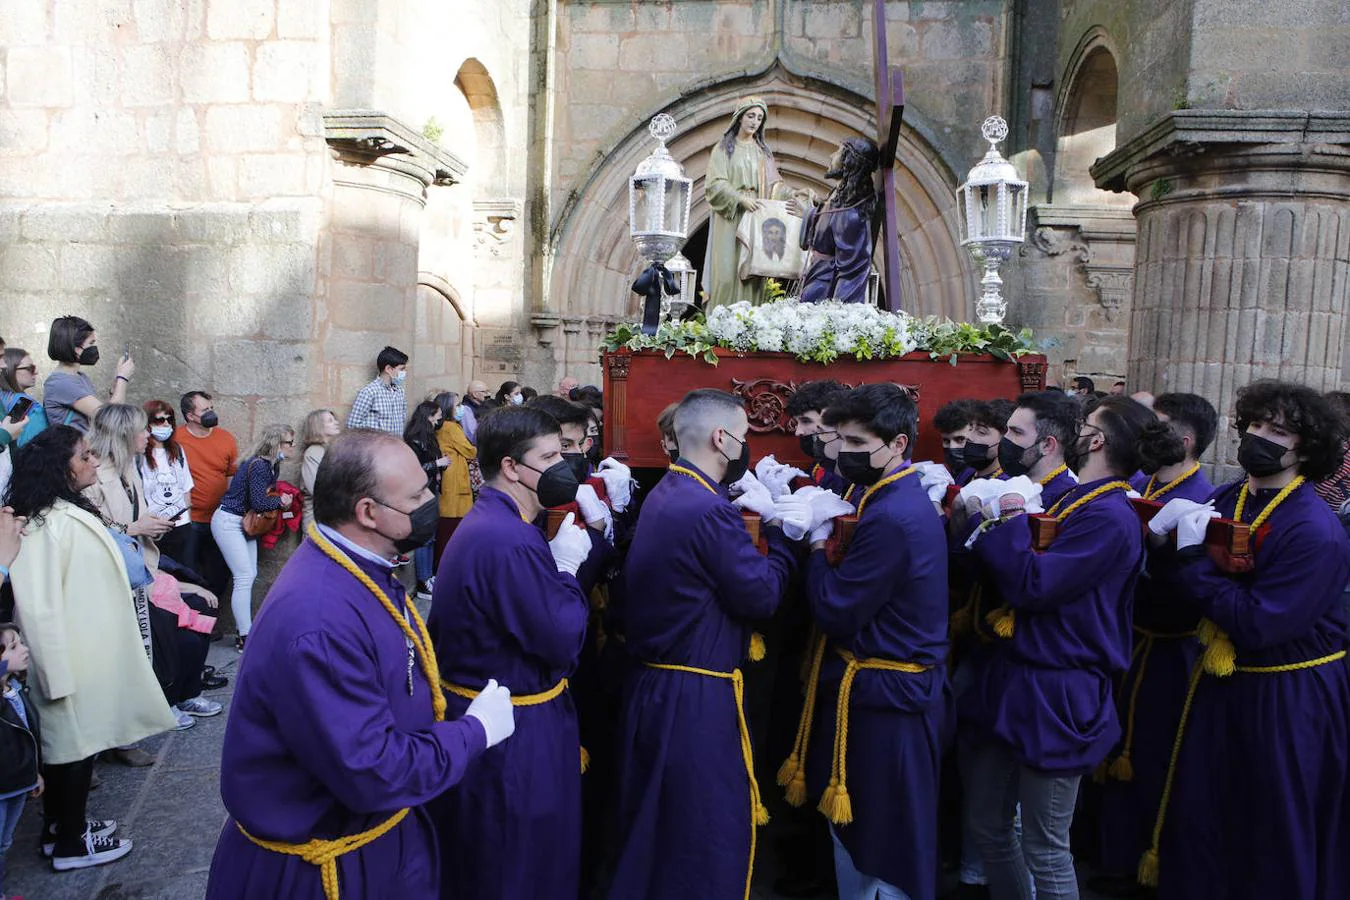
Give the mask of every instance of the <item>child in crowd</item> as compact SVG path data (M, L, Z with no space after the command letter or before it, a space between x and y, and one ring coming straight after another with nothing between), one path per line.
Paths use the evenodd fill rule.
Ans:
M6 665L0 672L0 693L4 694L0 707L0 900L7 896L4 889L5 857L9 849L27 797L40 797L44 786L40 772L40 741L37 716L26 695L26 687L12 676L27 669L28 651L15 624L3 623L0 627L0 645Z

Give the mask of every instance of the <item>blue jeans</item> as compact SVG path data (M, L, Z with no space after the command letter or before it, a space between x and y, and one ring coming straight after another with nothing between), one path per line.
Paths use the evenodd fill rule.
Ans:
M0 800L0 897L5 897L5 884L6 855L12 843L13 836L24 809L27 793L22 793L15 797Z
M1020 765L1009 746L996 740L972 748L966 788L974 804L969 819L984 865L993 900L1078 900L1079 891L1068 840L1081 776L1052 775ZM1016 823L1019 801L1021 809L1021 836L1017 834Z
M415 576L418 583L424 583L435 575L434 558L434 539L425 545L414 550L414 558Z
M908 896L900 889L879 879L863 874L856 869L848 852L839 839L835 827L831 824L830 831L833 843L836 877L839 900L909 900Z

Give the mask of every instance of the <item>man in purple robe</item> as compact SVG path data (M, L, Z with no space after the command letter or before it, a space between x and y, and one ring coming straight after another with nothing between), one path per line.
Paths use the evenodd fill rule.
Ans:
M558 421L538 409L519 407L499 409L483 419L477 431L478 458L486 482L476 502L447 545L435 584L429 625L441 666L441 676L452 714L465 707L491 676L512 690L518 726L512 742L484 753L471 768L465 783L432 803L445 869L441 897L459 900L569 900L579 893L581 840L581 752L576 711L567 680L576 668L585 635L589 605L576 576L593 547L587 530L568 515L551 543L534 523L543 510L574 501L579 483L562 454Z
M1047 549L1035 550L1028 520L1015 512L981 534L973 547L975 558L998 587L1003 606L995 622L996 641L959 703L968 746L970 822L993 897L1050 900L1076 900L1079 892L1068 840L1080 778L1104 759L1121 734L1112 698L1112 680L1130 664L1130 608L1143 557L1141 527L1126 495L1129 475L1139 469L1139 441L1169 434L1149 410L1126 398L1105 397L1093 405L1075 440L1066 446L1068 461L1083 481L1051 504L1046 513L1058 523L1058 532ZM1043 395L1021 398L1008 426L1011 436L1025 414ZM1019 838L1013 820L1020 803L1022 831Z
M1183 599L1177 586L1170 584L1166 565L1155 565L1162 554L1156 549L1148 553L1150 565L1138 582L1133 613L1134 647L1131 666L1116 690L1117 711L1123 726L1122 740L1113 752L1102 787L1099 821L1101 874L1088 881L1093 890L1113 897L1133 896L1143 890L1136 879L1140 859L1151 844L1151 836L1192 668L1201 650L1194 636L1200 615L1197 608ZM1152 406L1157 417L1175 432L1175 446L1163 446L1164 454L1144 461L1144 471L1130 481L1142 498L1162 502L1178 497L1203 503L1214 489L1197 462L1215 438L1219 414L1206 399L1195 394L1171 393L1159 395Z
M813 657L813 684L808 684L808 705L815 708L804 760L797 756L796 768L808 765L810 796L822 796L821 811L831 820L840 900L869 900L874 897L932 900L937 882L937 813L940 754L949 713L945 667L947 619L946 544L941 520L921 482L920 472L906 462L916 435L917 406L905 391L891 383L859 387L827 409L825 422L840 434L839 466L846 479L866 487L859 504L859 523L839 568L829 566L824 550L831 522L813 532L806 572L807 603L823 638ZM800 776L784 771L792 802L791 783Z
M1306 386L1261 380L1238 392L1235 420L1241 436L1237 457L1246 477L1217 489L1211 497L1215 513L1250 524L1255 547L1251 571L1233 575L1218 568L1202 545L1203 527L1177 525L1176 578L1182 597L1199 607L1205 649L1190 686L1189 716L1184 718L1170 796L1163 797L1161 846L1152 848L1139 874L1157 877L1160 900L1320 900L1350 896L1350 681L1346 663L1347 629L1341 594L1350 575L1350 544L1334 515L1315 492L1312 482L1337 470L1344 452L1345 424L1327 400Z
M726 392L706 389L688 393L674 415L681 456L644 502L627 563L627 648L633 660L619 724L619 852L609 896L613 900L739 900L746 896L756 850L756 826L767 821L752 770L752 750L745 720L741 665L747 654L753 622L770 617L781 600L796 559L776 520L766 487L753 483L763 497L739 501L760 514L769 552L761 554L749 537L740 511L729 501L725 485L740 480L749 466L748 421L741 401Z
M509 692L493 684L456 720L445 721L433 659L422 623L395 574L391 558L426 541L435 528L438 507L415 455L397 436L356 429L332 442L315 479L315 528L283 568L255 623L238 680L222 753L221 792L228 814L212 863L207 895L212 900L320 900L333 877L344 898L430 898L438 895L440 876L433 830L422 805L460 781L473 759L512 733L513 721ZM338 856L330 871L296 853L322 851L323 843L360 835L370 841Z
M877 199L873 176L879 161L878 148L870 139L853 137L843 142L832 156L825 177L839 182L824 203L803 211L799 201L791 201L804 216L801 232L801 248L810 252L810 261L804 278L800 299L805 302L836 301L866 303L873 248L872 219Z

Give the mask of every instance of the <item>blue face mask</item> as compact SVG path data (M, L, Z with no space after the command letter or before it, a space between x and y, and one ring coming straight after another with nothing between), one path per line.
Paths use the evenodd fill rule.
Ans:
M464 417L464 407L458 405L454 408L453 415L454 422L462 422Z
M523 395L519 394L514 394L510 396L510 403L513 405L520 405L524 403Z
M393 381L393 385L401 385L406 381L407 371L400 371L395 374Z

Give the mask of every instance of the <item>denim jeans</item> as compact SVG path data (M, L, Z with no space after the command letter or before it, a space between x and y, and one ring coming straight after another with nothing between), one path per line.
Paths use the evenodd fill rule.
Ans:
M252 588L257 575L257 540L246 536L242 527L243 518L218 508L213 515L211 523L211 534L224 557L232 576L231 607L240 636L246 636L251 629L252 615Z
M27 793L22 793L17 796L0 801L0 898L6 896L5 892L6 856L12 844L13 836L24 809Z
M830 831L834 849L835 869L839 900L909 900L908 896L900 889L879 879L863 874L856 869L847 850L842 844L833 825L830 825Z
M421 547L416 548L414 555L415 576L418 583L424 583L435 574L434 560L435 548L434 539Z
M1069 842L1069 835L1081 776L1050 775L1018 764L1010 747L996 740L972 748L967 789L973 804L970 822L980 851L993 900L1077 900L1079 893ZM1015 827L1019 801L1021 808L1021 838Z

